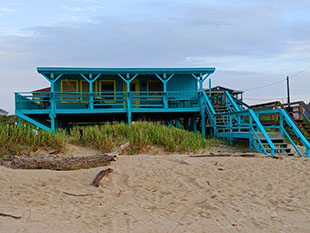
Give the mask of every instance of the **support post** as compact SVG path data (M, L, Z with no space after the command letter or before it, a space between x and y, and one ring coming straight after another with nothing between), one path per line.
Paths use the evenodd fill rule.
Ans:
M131 122L131 100L130 89L130 85L131 79L130 81L129 73L126 74L126 79L127 95L127 123L130 124Z
M250 152L253 152L253 136L252 129L253 131L252 122L252 118L249 114L249 146Z
M51 131L55 131L55 120L56 116L55 111L56 106L55 99L55 84L54 73L51 73L50 77L51 83L50 101L50 111L49 115L51 123Z
M287 76L287 98L288 106L290 109L290 95L289 82L289 76Z
M93 109L94 107L93 102L94 104L93 98L94 100L93 91L93 77L91 72L89 75L89 81L87 80L89 84L89 109Z
M18 125L20 128L21 124L21 119L18 115Z
M205 112L203 111L202 110L200 114L201 116L201 133L202 133L205 138L206 136L206 129L205 120L206 122L205 117Z
M283 123L283 118L282 114L279 113L279 123L280 127L281 137L284 138L284 133L282 129L284 128Z
M172 120L169 120L168 123L168 127L171 128L172 128Z
M51 117L50 115L51 123L51 131L54 132L56 128L55 119L55 117Z
M232 129L232 115L229 115L229 123L230 135L229 140L230 146L233 146Z
M164 73L163 76L163 81L162 79L163 83L163 85L164 97L163 95L164 107L165 109L168 108L168 103L167 88L166 73Z

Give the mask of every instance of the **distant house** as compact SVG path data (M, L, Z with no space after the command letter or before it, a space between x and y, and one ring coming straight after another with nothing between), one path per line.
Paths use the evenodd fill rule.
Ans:
M220 86L216 86L212 88L211 89L211 93L215 94L218 93L222 93L226 91L230 92L228 93L235 97L241 100L243 100L243 94L244 92L240 90L235 90ZM209 90L204 90L207 92L209 92Z
M5 118L8 114L8 112L2 109L0 109L0 117L5 116Z

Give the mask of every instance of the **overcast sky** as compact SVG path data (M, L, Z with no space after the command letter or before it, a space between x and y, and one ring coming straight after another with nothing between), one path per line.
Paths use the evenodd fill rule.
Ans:
M221 85L229 88L245 90L245 101L251 103L277 100L286 101L286 76L291 75L291 89L292 99L310 101L310 69L303 70L310 65L310 0L304 0L234 0L211 1L207 0L67 0L40 1L35 0L0 0L0 107L14 113L14 91L30 91L49 86L48 82L36 72L36 67L41 66L106 67L215 67L216 71L212 77L213 85ZM255 88L275 83L280 82L269 87L253 90ZM294 76L298 71L304 71Z

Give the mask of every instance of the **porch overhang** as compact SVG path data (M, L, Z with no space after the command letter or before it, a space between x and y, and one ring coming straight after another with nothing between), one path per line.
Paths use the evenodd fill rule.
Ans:
M146 75L157 74L161 75L165 74L169 75L170 74L189 74L189 75L193 74L197 76L202 75L208 74L212 74L215 70L215 68L84 68L62 67L38 67L37 72L48 78L51 73L56 77L62 74L95 74L93 75L100 74L105 75L122 74L122 75L126 74L141 75L139 74Z

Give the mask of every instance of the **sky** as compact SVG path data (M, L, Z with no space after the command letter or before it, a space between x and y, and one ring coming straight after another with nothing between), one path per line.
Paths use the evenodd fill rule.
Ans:
M286 76L290 76L291 101L304 100L307 104L310 100L310 0L224 0L220 1L208 0L60 0L49 1L45 0L0 0L0 107L14 114L14 92L31 91L49 86L49 82L35 71L38 66L59 67L211 67L215 67L216 71L212 76L212 84L245 91L243 100L250 104L279 100L283 102L287 102L286 83Z

